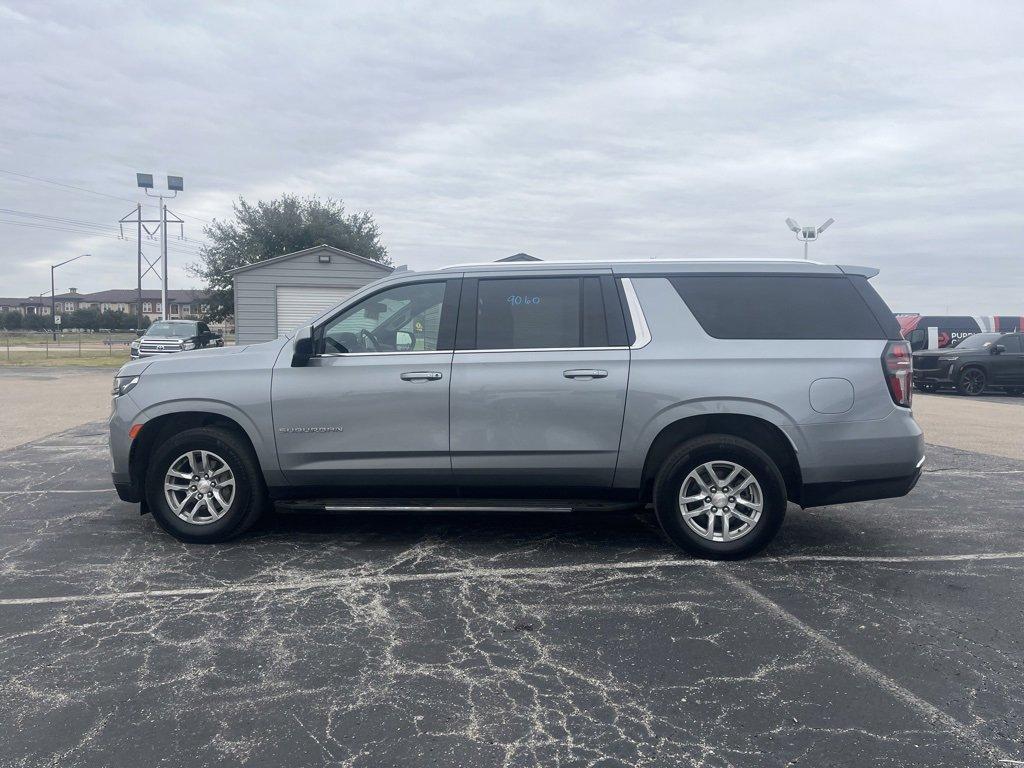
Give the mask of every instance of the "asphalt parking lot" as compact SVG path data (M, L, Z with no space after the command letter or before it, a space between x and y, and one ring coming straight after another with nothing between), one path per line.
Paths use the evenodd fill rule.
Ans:
M1024 462L931 446L925 477L907 499L804 511L792 508L778 541L759 560L719 565L676 556L649 515L375 516L276 515L256 534L226 547L185 546L171 539L110 491L103 424L96 421L0 454L0 766L308 765L395 766L980 766L1024 764L1024 529Z

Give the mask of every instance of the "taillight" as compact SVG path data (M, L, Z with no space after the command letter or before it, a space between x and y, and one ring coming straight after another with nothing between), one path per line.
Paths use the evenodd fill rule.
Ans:
M912 357L910 345L905 341L891 341L887 346L882 356L882 362L883 370L892 399L896 405L909 408L911 404L912 376Z

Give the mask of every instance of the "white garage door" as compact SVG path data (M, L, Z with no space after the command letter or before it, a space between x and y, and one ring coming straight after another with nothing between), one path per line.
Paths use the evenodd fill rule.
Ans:
M346 297L354 292L355 288L333 287L308 287L278 286L277 291L277 335L293 332L307 322L338 304Z

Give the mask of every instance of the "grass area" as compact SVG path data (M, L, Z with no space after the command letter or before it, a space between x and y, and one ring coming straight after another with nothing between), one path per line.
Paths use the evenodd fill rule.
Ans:
M84 367L117 369L129 360L128 354L115 349L113 356L105 352L87 352L84 349L81 357L76 354L64 354L56 355L52 354L48 357L41 351L23 352L25 351L10 352L9 357L0 347L0 366L21 367Z

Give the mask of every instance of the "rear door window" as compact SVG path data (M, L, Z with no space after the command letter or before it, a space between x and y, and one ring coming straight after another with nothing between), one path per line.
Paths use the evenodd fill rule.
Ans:
M523 349L568 348L581 346L582 322L582 300L580 279L575 277L484 279L479 280L476 349Z
M844 276L806 275L685 275L669 279L703 328L711 337L723 339L829 339L840 340L863 339L886 339L887 335L871 309L851 282Z

